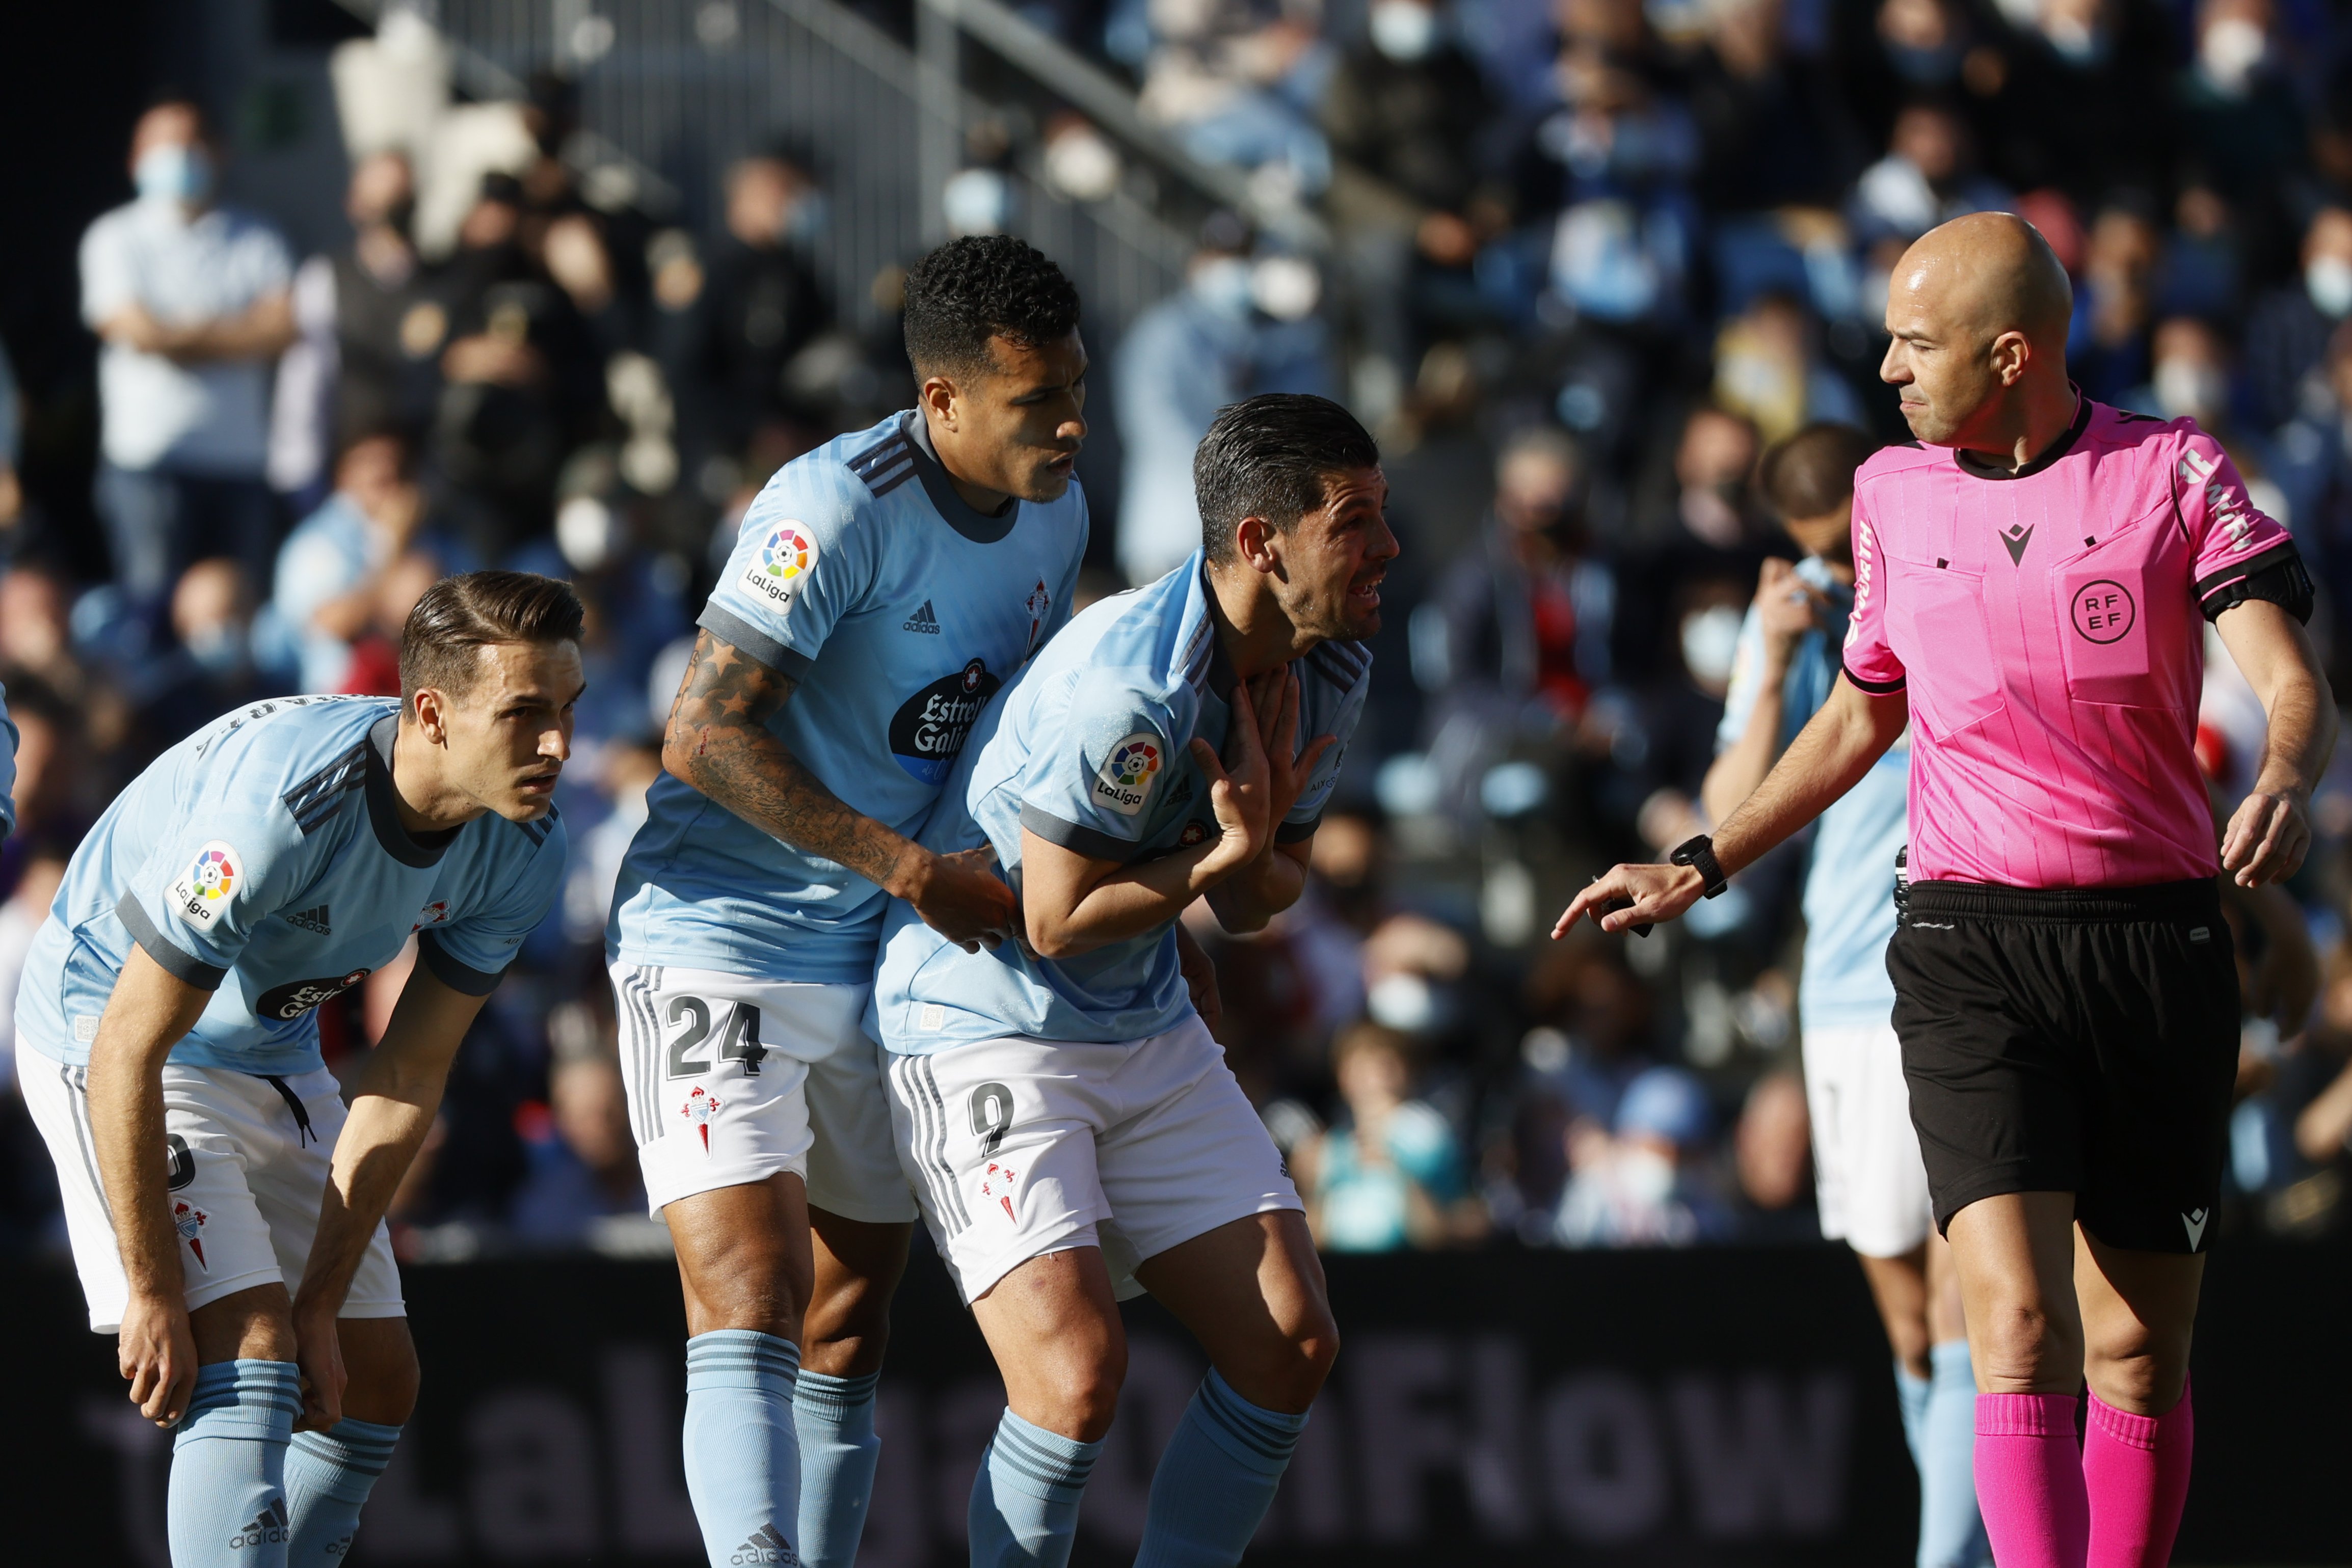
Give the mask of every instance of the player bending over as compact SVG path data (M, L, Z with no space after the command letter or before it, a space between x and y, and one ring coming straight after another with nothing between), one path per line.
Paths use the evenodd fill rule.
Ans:
M751 1559L841 1568L856 1555L877 1460L873 1395L916 1209L895 1155L877 1049L862 1030L887 896L897 894L953 943L974 943L1012 926L1013 898L979 855L938 855L911 842L987 700L1068 616L1088 520L1072 465L1087 430L1078 297L1053 263L1017 238L956 240L919 261L907 280L906 345L921 382L919 407L820 447L782 468L753 502L709 606L667 727L662 776L623 866L609 936L628 1100L650 1207L666 1219L677 1251L690 1333L684 1455L689 1491L714 1568Z
M992 706L922 837L936 852L994 852L1019 897L1023 942L964 951L894 904L875 991L898 1150L934 1238L992 1351L1010 1398L971 1494L970 1539L974 1564L1059 1564L1068 1557L1081 1492L1112 1420L1127 1358L1116 1298L1149 1288L1195 1333L1213 1366L1160 1462L1137 1563L1144 1568L1235 1563L1265 1513L1338 1347L1321 1273L1293 1182L1187 994L1174 923L1202 895L1228 931L1255 931L1300 895L1316 825L1364 701L1382 575L1398 549L1382 515L1386 487L1374 442L1342 408L1323 399L1277 393L1220 413L1194 458L1203 549L1169 577L1088 609Z
M1799 1000L1822 1234L1847 1241L1861 1260L1893 1346L1903 1427L1922 1484L1917 1568L1980 1568L1987 1552L1971 1477L1974 1385L1949 1249L1934 1228L1927 1179L1911 1118L1884 956L1895 925L1895 862L1906 840L1909 744L1900 738L1825 812L1812 845L1802 902L1807 931ZM1761 782L1776 757L1832 692L1855 591L1850 527L1854 472L1878 444L1853 427L1825 423L1806 427L1766 455L1759 472L1764 493L1807 556L1795 565L1768 559L1743 630L1714 761L1701 791L1710 816L1721 821Z
M560 580L492 570L440 580L418 601L402 634L402 698L289 697L230 714L165 752L123 791L79 848L26 960L16 1009L25 1097L55 1163L92 1330L120 1334L120 1366L143 1415L176 1432L166 1515L175 1568L339 1564L416 1396L418 1370L383 1215L433 1121L448 1068L467 1027L562 886L566 839L551 801L582 689L579 600ZM414 933L418 958L346 1109L320 1054L315 1009L396 957Z
M1921 444L1880 452L1855 476L1855 601L1839 685L1765 780L1709 840L1682 845L1668 866L1617 866L1576 897L1559 929L1591 913L1609 930L1677 915L1851 789L1911 723L1909 901L1887 951L1897 1033L1937 1218L1953 1247L1978 1385L1974 1467L1981 1514L2002 1568L2156 1568L2166 1562L2186 1494L2192 1432L2186 1368L2209 1229L2219 1195L2241 1015L2230 932L2220 913L2214 826L2191 747L2201 678L2201 612L2263 701L2270 727L2256 783L2221 836L2219 866L2250 887L2291 875L2308 849L2307 800L2335 739L2334 705L2304 627L2313 592L2291 538L2252 506L2230 458L2190 421L2159 422L2094 403L2065 378L2070 285L2042 237L2021 218L1987 213L1945 224L1912 246L1893 274L1883 370ZM2091 1391L2085 1441L2074 1435L2084 1382Z

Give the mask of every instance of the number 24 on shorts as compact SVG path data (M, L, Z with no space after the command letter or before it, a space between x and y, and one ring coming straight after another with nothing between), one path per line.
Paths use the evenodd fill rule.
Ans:
M672 1080L708 1074L713 1061L693 1055L714 1033L712 1004L693 997L680 996L669 999L665 1011L670 1027L686 1026L668 1041L666 1077ZM746 1076L758 1075L766 1051L760 1040L761 1009L745 1002L730 1003L724 1021L719 1025L716 1061L741 1061Z

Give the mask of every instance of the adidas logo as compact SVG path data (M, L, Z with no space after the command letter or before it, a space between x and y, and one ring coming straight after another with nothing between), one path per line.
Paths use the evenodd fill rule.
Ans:
M273 1497L257 1516L229 1539L228 1547L232 1552L247 1547L285 1542L289 1539L289 1516L283 1497Z
M740 1547L730 1559L730 1564L778 1564L787 1568L797 1568L801 1562L793 1549L772 1522L765 1526Z
M310 910L288 913L283 917L291 925L320 936L331 936L329 904L323 904Z
M902 623L902 629L908 632L926 634L940 634L941 630L930 601L926 599L910 619Z

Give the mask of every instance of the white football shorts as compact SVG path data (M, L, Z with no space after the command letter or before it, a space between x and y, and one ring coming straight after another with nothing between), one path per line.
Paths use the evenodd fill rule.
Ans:
M276 1281L293 1293L302 1280L330 1174L332 1149L347 1115L336 1079L324 1070L274 1078L166 1062L161 1071L169 1171L165 1197L178 1234L187 1306L192 1310L241 1291ZM117 1331L129 1291L97 1162L87 1096L88 1071L25 1050L17 1055L22 1092L58 1172L70 1246L95 1333ZM406 1315L388 1229L380 1222L341 1309L342 1318L384 1318Z
M1926 1173L1913 1121L1896 1034L1890 1021L1858 1027L1808 1029L1803 1035L1803 1066L1815 1160L1820 1225L1825 1238L1845 1240L1858 1254L1882 1258L1906 1255L1925 1242L1934 1224Z
M610 967L618 1009L623 1075L649 1208L656 1217L667 1204L697 1193L759 1182L782 1171L803 1176L811 1206L850 1219L873 1223L912 1222L918 1212L894 1150L879 1050L860 1027L871 987L767 980L709 970L616 963Z
M1196 1017L1134 1044L1074 1044L1013 1037L889 1059L890 1106L898 1151L933 1238L968 1304L1030 1258L1082 1247L1098 1246L1122 1298L1140 1293L1131 1276L1140 1261L1232 1221L1265 1212L1303 1207L1278 1150L1226 1064L1223 1051Z

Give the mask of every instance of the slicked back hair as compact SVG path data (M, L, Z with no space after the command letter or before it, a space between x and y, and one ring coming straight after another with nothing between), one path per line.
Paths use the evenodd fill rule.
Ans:
M1801 520L1823 517L1836 510L1853 495L1854 471L1878 449L1879 442L1850 424L1818 421L1801 429L1767 451L1759 466L1759 484L1766 501L1782 519Z
M404 708L412 707L418 693L431 687L456 698L465 695L478 680L481 666L476 650L483 645L579 641L585 613L579 599L568 582L537 574L505 570L485 570L443 578L427 590L409 614L403 632L400 667Z
M1327 476L1379 465L1381 454L1373 438L1346 408L1328 399L1307 394L1268 393L1221 409L1195 453L1193 476L1205 553L1213 563L1228 564L1234 557L1237 525L1246 517L1262 517L1279 532L1288 533L1302 517L1323 505Z
M1077 290L1052 260L1016 236L971 235L952 240L920 257L906 277L903 326L906 348L917 375L976 375L989 369L989 340L999 335L1025 348L1035 348L1067 336L1079 323L1080 308Z

